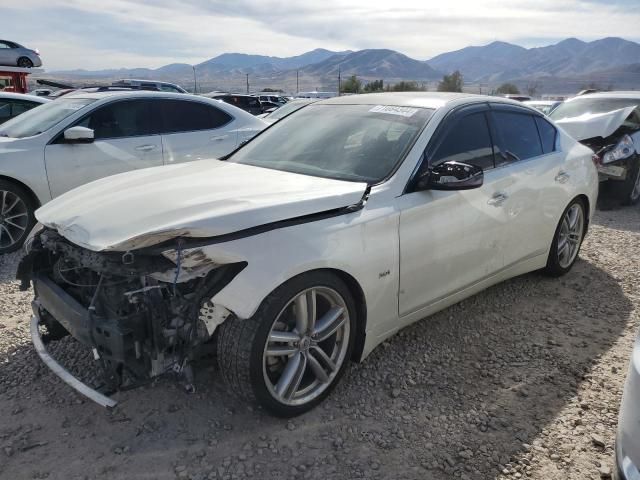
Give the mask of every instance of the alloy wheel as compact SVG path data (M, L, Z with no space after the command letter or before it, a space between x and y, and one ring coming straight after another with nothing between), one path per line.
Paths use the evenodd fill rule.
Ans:
M634 186L631 192L630 197L631 201L634 202L640 197L640 168L638 168L638 170L635 181Z
M558 244L557 248L558 260L559 265L563 268L569 268L577 256L584 232L584 212L581 203L574 203L567 211L564 216L558 238Z
M27 205L20 197L13 192L5 190L0 190L0 249L9 249L18 243L24 235L27 229L29 222L29 217Z
M327 287L313 287L298 293L281 311L273 323L263 351L263 374L265 383L269 392L278 402L288 405L303 405L317 397L331 385L345 360L351 334L348 308L344 299L337 291Z

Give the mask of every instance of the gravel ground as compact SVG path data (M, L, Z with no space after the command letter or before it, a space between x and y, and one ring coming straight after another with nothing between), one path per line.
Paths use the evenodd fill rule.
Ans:
M508 281L408 328L377 349L362 365L352 365L336 390L320 408L291 421L275 419L261 411L238 403L224 391L215 365L204 363L196 370L198 392L189 395L168 378L140 389L118 394L120 405L110 412L76 395L40 362L29 343L28 326L31 292L21 293L13 277L18 255L0 257L0 478L7 479L239 479L243 478L340 479L423 479L474 478L591 479L608 478L613 467L613 447L619 401L639 316L640 242L640 208L598 212L575 269L562 279L550 279L534 273ZM91 357L72 340L64 339L50 348L73 371L82 372Z

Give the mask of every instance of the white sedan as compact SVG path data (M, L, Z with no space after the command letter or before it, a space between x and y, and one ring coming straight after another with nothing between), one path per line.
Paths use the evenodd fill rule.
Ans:
M35 221L34 212L37 207L73 188L103 177L135 169L224 156L267 126L265 122L239 109L221 102L197 96L162 92L130 91L107 87L90 89L66 96L53 102L29 96L24 99L46 103L0 125L0 255L20 248Z
M78 382L47 355L37 326L44 324L51 339L69 333L94 352L114 390L169 372L180 371L191 379L190 363L202 348L215 340L221 374L233 391L281 416L298 415L320 403L337 383L350 359L361 361L386 338L410 324L505 279L541 268L554 277L569 272L576 259L597 200L598 178L591 151L562 132L538 111L505 99L458 94L388 93L334 98L309 105L268 128L224 161L210 160L117 175L77 189L44 206L36 214L42 225L34 231L18 273L25 289L33 281L38 307L32 320L32 337L43 360L69 383L105 406L116 401Z

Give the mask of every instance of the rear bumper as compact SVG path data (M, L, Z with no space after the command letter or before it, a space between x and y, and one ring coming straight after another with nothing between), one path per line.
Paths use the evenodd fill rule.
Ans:
M57 362L47 351L42 340L39 330L40 319L38 312L38 304L34 305L34 314L31 320L30 329L33 344L38 355L48 368L67 384L83 395L104 407L112 408L116 406L117 402L85 384L76 378Z

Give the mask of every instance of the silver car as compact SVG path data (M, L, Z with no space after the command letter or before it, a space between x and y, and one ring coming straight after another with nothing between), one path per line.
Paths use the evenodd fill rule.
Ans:
M630 362L619 415L618 431L616 442L616 480L640 480L640 409L638 405L640 401L640 336L635 340Z
M42 62L40 58L38 50L32 50L12 41L0 40L0 65L7 66L16 66L24 68L38 67L42 66Z

